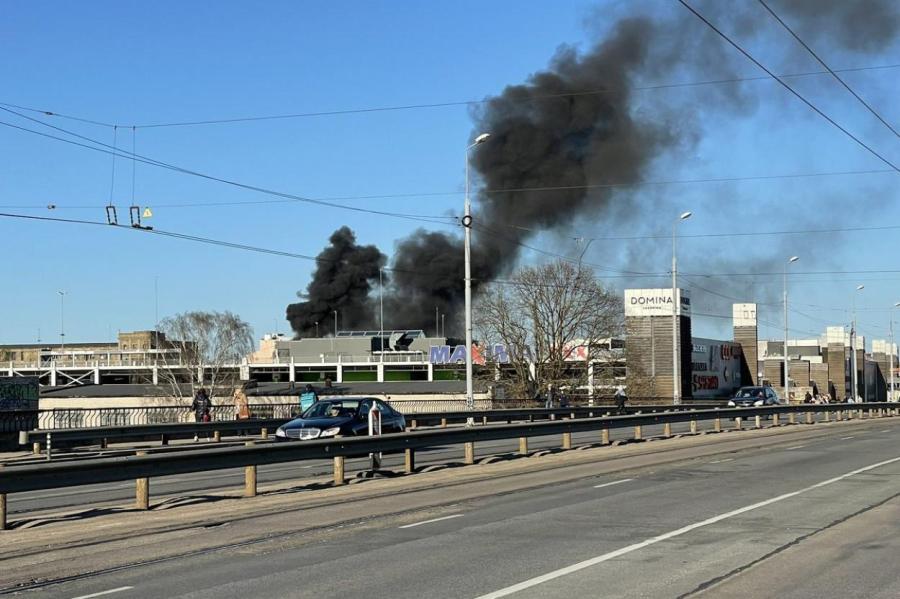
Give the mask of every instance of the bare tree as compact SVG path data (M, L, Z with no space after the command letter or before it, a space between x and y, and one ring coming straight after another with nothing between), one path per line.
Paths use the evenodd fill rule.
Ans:
M214 397L218 389L229 395L239 383L240 364L253 348L253 337L250 325L231 312L205 312L195 311L176 315L160 321L160 331L164 333L170 347L178 350L181 369L174 364L166 364L160 371L160 375L170 386L174 397L193 396L198 388L208 388L210 398Z
M590 363L591 353L601 340L617 334L621 329L621 301L616 293L607 289L598 281L590 268L558 260L544 265L523 268L508 282L494 285L481 294L475 313L479 336L489 343L500 342L506 345L514 378L513 385L516 391L530 398L548 384L578 386L586 382L587 368L572 368L576 352L580 352L576 360Z

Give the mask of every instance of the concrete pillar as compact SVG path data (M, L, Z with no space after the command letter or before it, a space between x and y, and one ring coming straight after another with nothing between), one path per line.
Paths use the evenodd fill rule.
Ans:
M335 382L338 383L342 383L343 381L343 365L339 363L336 366L336 373Z
M519 449L518 453L521 455L528 455L528 437L519 437Z
M333 458L334 464L334 484L338 486L345 484L345 456L336 456Z
M427 364L427 381L429 382L433 382L434 378L434 367L433 363L429 362Z
M53 360L50 367L50 386L57 386L57 375L56 364Z
M562 448L567 450L572 448L572 435L570 432L562 433Z
M296 373L295 360L293 356L291 356L289 366L288 368L289 380L290 383L296 383Z
M253 465L245 466L245 489L244 493L245 497L253 497L257 495L257 466ZM249 447L254 445L254 441L249 441L244 444Z
M410 448L409 448L405 450L404 470L406 474L411 474L415 472L415 450Z
M99 367L96 367L93 372L93 382L96 386L100 384L100 371Z
M475 460L475 455L474 442L464 443L464 449L465 453L464 460L465 464L470 465L474 464Z
M384 382L384 364L379 362L376 366L377 377L377 382Z
M136 478L135 495L135 507L139 510L149 510L149 478ZM146 455L146 451L137 451L135 455L139 456Z
M157 365L152 366L152 381L153 385L158 385L159 383L159 369Z

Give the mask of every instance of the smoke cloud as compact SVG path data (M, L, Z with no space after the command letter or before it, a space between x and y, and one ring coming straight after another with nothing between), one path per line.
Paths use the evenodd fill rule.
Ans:
M756 101L754 88L736 84L703 87L694 100L670 106L646 100L635 88L648 82L669 81L681 74L688 81L746 76L747 63L692 15L680 10L667 16L619 15L614 23L602 22L602 39L584 52L562 46L547 67L521 84L509 86L473 113L473 138L484 131L492 134L488 142L472 149L470 162L479 183L473 213L473 289L509 274L536 235L565 230L613 232L623 225L640 228L646 216L657 208L655 195L626 185L646 180L655 162L691 150L717 115L748 114ZM386 328L421 328L433 332L435 309L447 316L447 334L458 335L463 293L463 260L462 235L418 230L395 245L384 311L403 322L386 322ZM352 233L344 227L335 233L320 257L338 260L321 262L308 289L308 301L288 306L288 318L298 336L308 335L314 320L324 323L335 308L346 314L346 326L372 326L377 322L368 295L385 257L373 246L357 247ZM812 44L849 52L870 53L895 41L900 27L900 10L893 0L770 0L771 7ZM732 2L697 2L697 9L739 36L767 36L786 52L795 50L777 23L754 2L737 8ZM660 269L650 249L622 249L609 258L618 262L635 259L634 269L652 261ZM569 237L568 246L548 250L577 257L579 250Z

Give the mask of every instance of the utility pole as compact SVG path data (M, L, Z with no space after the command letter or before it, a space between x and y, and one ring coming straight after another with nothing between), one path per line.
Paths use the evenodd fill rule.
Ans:
M856 316L856 294L853 294L852 308L852 320L850 341L852 372L851 377L851 389L850 398L854 403L856 401L857 393L857 360L855 344L857 333L856 329L857 325ZM865 286L861 284L856 287L856 292L863 290Z
M379 339L380 357L380 361L383 362L384 348L384 328L383 297L383 268L380 268L379 272L380 308L380 330Z
M784 389L784 399L786 404L790 404L789 385L789 368L788 345L788 305L787 282L787 266L799 260L799 256L791 256L784 265L783 277L783 296L784 318L784 336L783 359Z
M61 349L61 353L64 354L65 350L65 332L64 309L64 299L67 292L60 290L56 293L58 293L60 297L60 319L61 323L60 327Z

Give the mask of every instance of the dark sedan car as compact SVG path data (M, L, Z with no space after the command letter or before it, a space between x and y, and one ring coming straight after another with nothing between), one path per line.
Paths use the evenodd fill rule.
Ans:
M728 402L728 406L733 407L757 407L779 405L782 403L773 388L766 386L753 386L751 387L741 387L732 399Z
M406 424L404 416L382 401L374 398L342 398L318 400L298 418L283 425L277 429L275 437L277 441L318 439L345 436L368 435L369 425L368 416L373 404L381 411L382 426L381 430L382 434L404 432Z

